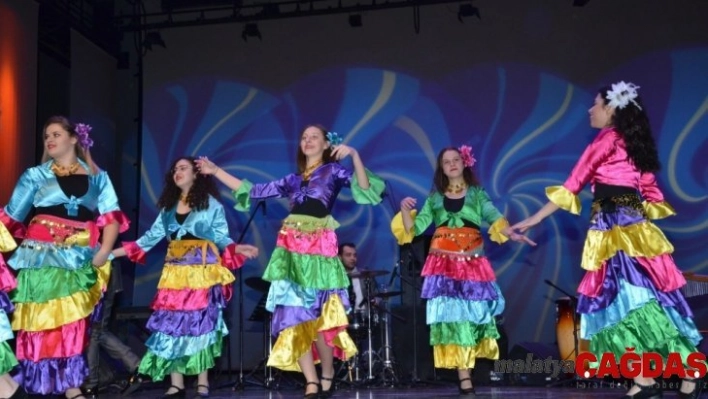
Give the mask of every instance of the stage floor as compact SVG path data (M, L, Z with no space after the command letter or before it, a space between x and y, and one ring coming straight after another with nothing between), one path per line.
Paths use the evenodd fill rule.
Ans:
M503 399L523 396L523 399L554 398L578 399L601 398L621 398L627 388L622 387L555 387L551 388L539 387L493 387L486 386L477 388L477 398L496 398ZM333 395L332 399L349 399L406 398L410 399L425 398L460 398L457 389L452 384L443 386L421 386L410 388L340 389ZM258 388L250 388L240 391L232 391L229 387L211 391L211 398L255 398L289 399L302 398L304 391L300 389L296 390L291 389L274 391ZM165 390L152 388L148 390L141 390L132 394L127 398L140 399L158 399ZM100 395L100 399L124 399L119 395L106 392ZM669 398L678 397L675 391L664 392L664 397ZM187 398L195 397L195 391L192 389L187 391ZM708 397L707 393L701 397Z

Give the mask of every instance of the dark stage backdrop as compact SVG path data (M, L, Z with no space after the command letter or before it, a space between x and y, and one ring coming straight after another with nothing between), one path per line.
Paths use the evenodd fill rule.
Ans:
M544 205L544 186L561 184L595 133L588 125L588 110L599 86L622 79L638 84L650 114L663 165L658 182L679 216L657 222L675 244L675 259L682 270L704 272L708 265L705 254L708 225L708 174L704 158L708 151L708 44L703 17L708 14L708 2L682 0L673 2L638 0L618 2L596 0L581 8L571 7L571 1L540 2L487 0L475 2L483 18L458 21L455 5L421 7L420 32L415 33L412 9L364 13L362 28L349 28L345 15L261 22L262 39L241 40L242 24L162 30L166 48L156 47L145 56L144 125L139 232L147 231L157 215L155 203L161 191L163 175L172 160L181 155L206 155L232 174L260 183L276 179L294 170L294 156L301 128L308 123L322 123L345 137L345 142L359 150L366 166L388 180L389 196L378 206L357 206L348 191L343 191L334 210L340 241L354 241L359 248L361 268L393 270L400 252L388 226L403 196L415 196L421 204L430 189L436 153L444 146L470 144L478 161L475 170L498 208L513 224ZM505 325L511 345L524 340L555 344L556 300L565 296L542 282L547 278L573 294L584 272L578 267L589 214L590 196L588 188L582 193L583 211L580 217L559 211L530 234L540 245L534 249L511 242L501 246L488 241L486 248L506 298ZM273 248L280 223L287 213L286 202L269 202L266 215L258 214L244 240L262 248L260 257L244 265L243 277L261 276ZM147 266L137 268L133 304L148 304L154 294L165 251L164 244L150 253ZM247 322L247 365L260 357L260 324ZM226 189L222 199L227 208L233 238L238 237L249 215L237 212ZM246 320L261 295L249 288L245 292ZM231 307L233 342L238 328L237 306Z

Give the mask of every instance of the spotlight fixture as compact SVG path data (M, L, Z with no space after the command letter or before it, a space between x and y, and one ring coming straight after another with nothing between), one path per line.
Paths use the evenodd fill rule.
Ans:
M362 25L362 18L360 14L352 14L354 15L349 15L348 19L350 27L361 27Z
M463 17L468 17L475 16L481 20L481 15L479 9L471 4L467 3L468 4L461 4L459 7L458 16L458 20L463 24Z
M248 41L248 37L256 37L260 40L262 40L262 37L258 27L257 24L253 23L249 23L245 25L245 26L241 36L244 41Z

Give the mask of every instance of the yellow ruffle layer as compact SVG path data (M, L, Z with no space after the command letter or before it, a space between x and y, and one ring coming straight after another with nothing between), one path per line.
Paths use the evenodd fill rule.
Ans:
M642 204L646 213L648 218L653 220L662 219L667 217L676 215L676 213L672 206L665 201L657 202L651 202L643 201Z
M189 289L204 289L209 288L215 285L225 285L230 284L235 281L235 277L231 271L225 267L219 264L212 264L193 266L176 265L166 264L163 269L160 280L158 284L158 289L170 289L174 290Z
M415 235L413 228L407 231L404 226L400 210L393 218L390 224L391 231L397 241L398 245L404 245L412 242ZM490 227L488 233L491 240L500 244L508 241L508 237L502 234L502 231L510 225L507 219L502 217L494 222ZM414 223L417 215L417 210L411 210L410 213Z
M647 221L628 226L615 226L609 231L589 230L584 246L581 267L586 270L593 271L599 270L603 262L613 256L621 250L631 257L644 257L649 258L673 252L674 248L659 228L651 222Z
M109 280L111 269L111 262L107 261L103 266L96 268L97 274L96 283L87 291L80 291L65 297L51 300L44 303L16 303L12 323L12 329L34 332L54 329L63 325L72 323L87 317L91 314L101 298L102 294L106 289Z
M279 335L268 360L268 366L277 368L286 371L293 371L302 372L297 361L312 348L312 344L318 339L318 332L325 331L348 325L348 319L340 298L336 295L331 295L323 307L319 318L284 329ZM345 360L353 357L357 352L356 345L344 329L334 337L332 344L344 352Z
M434 353L434 362L436 368L456 369L470 369L475 368L476 358L499 359L499 349L496 339L486 338L480 341L478 345L471 347L464 347L456 345L438 345L433 347Z
M579 197L563 186L549 186L551 187L546 187L545 192L548 199L559 207L573 214L579 215L581 211L581 203Z

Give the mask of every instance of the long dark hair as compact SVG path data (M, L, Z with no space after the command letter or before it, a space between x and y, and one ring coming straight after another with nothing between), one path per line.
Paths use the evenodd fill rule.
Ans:
M432 192L436 191L443 195L446 191L449 184L449 178L444 173L442 165L443 156L448 151L454 151L461 155L459 149L454 147L446 147L440 151L437 157L436 167L434 175ZM466 184L471 187L480 185L479 181L471 167L463 167L463 178Z
M623 108L615 107L611 123L624 140L628 156L637 169L643 172L658 172L661 168L657 148L652 133L647 113L640 97L638 95L634 100L637 104L630 102ZM612 88L609 86L605 86L598 91L603 100L606 105L610 103L606 93Z
M307 166L307 160L306 156L302 150L300 142L305 131L306 130L311 127L314 127L321 131L322 134L325 141L329 141L327 135L328 130L322 125L318 124L309 124L304 127L301 131L299 137L297 149L296 162L297 160L298 173L302 174L306 170ZM323 164L331 163L336 161L332 156L332 147L330 146L329 148L325 149L322 158Z
M77 137L76 125L64 116L51 116L45 123L42 130L42 140L44 143L44 136L49 125L54 124L59 124L62 128L68 132L70 137ZM86 172L93 175L97 174L101 170L92 158L89 149L82 147L78 139L74 147L76 156L88 165L90 170ZM45 145L41 163L47 162L51 158L48 154Z
M192 209L201 210L208 208L210 195L218 200L220 195L212 175L204 175L200 173L196 173L195 181L189 191L187 198L187 202ZM176 165L179 161L184 160L190 162L193 171L196 171L196 158L184 156L173 161L169 169L165 174L163 191L157 203L158 209L171 209L176 206L180 198L182 190L174 183L174 174Z

